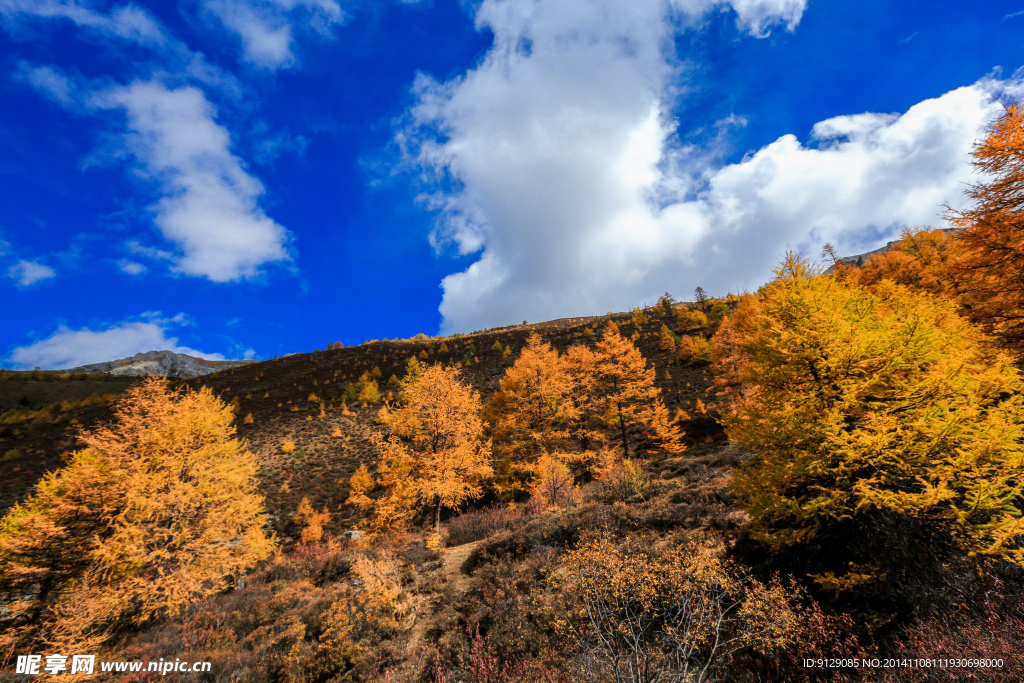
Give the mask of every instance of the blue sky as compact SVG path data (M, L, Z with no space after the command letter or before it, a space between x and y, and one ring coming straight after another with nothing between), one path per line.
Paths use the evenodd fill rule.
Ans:
M192 0L175 4L45 0L0 0L0 366L63 368L164 348L211 357L265 357L369 339L470 331L498 325L620 310L652 302L665 290L685 300L698 284L715 294L757 288L787 245L816 256L827 240L847 254L871 249L894 237L903 225L941 225L942 203L961 207L963 183L974 181L967 152L1004 100L1024 90L1024 3L773 0L375 0Z

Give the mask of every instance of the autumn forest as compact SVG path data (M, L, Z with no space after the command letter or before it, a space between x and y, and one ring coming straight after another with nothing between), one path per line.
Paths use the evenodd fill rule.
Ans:
M95 376L3 372L0 389L32 397L0 408L0 458L5 486L0 505L0 680L25 680L12 666L19 654L90 653L109 660L185 659L211 662L210 672L177 675L227 683L361 681L407 683L1024 680L1024 207L1024 109L1010 103L972 151L979 182L969 187L970 209L946 211L950 229L908 226L886 252L852 264L826 245L821 255L781 254L772 279L755 292L714 296L698 287L690 302L664 295L656 304L627 312L490 329L470 334L366 342L264 361L187 380L149 378L132 383ZM159 680L161 673L131 673L134 681Z

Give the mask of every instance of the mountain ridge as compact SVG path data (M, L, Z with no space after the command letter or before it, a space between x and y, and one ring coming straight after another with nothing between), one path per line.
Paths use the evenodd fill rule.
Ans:
M144 353L138 353L131 357L80 366L74 368L56 371L62 374L79 373L103 373L118 376L144 376L148 375L161 376L178 379L185 379L205 375L255 362L250 360L208 360L166 350L154 350Z

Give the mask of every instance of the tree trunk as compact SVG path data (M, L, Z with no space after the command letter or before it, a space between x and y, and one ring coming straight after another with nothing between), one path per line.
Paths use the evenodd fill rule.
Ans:
M440 534L440 511L441 507L440 496L437 494L435 494L435 531Z
M621 435L624 452L624 459L629 457L627 437L626 429L622 412L622 405L620 401L617 404L619 414Z

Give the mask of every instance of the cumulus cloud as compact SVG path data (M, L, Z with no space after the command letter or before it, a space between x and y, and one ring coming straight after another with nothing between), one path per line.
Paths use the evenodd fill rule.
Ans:
M126 86L94 90L49 67L35 67L23 64L20 69L21 78L40 92L77 111L94 114L113 110L124 114L123 148L139 162L138 171L158 184L164 197L150 207L154 222L165 238L177 246L179 251L170 253L133 242L128 245L138 254L171 259L177 272L221 282L254 277L260 274L260 265L289 259L285 246L289 234L258 206L265 187L245 169L243 162L231 152L230 132L216 122L214 108L199 89L189 86L170 88L158 80L138 81ZM79 90L88 91L88 97L64 98L64 93Z
M32 344L16 348L9 354L8 359L16 369L31 369L35 367L46 369L65 369L93 363L115 360L154 350L166 350L212 360L223 360L223 355L206 353L178 344L178 338L167 336L172 327L183 324L184 318L180 315L169 319L151 315L144 315L142 320L120 322L99 330L93 330L88 328L72 329L62 325L51 335Z
M468 268L443 279L443 328L462 331L515 322L625 309L654 299L666 289L684 297L698 284L717 292L757 287L786 245L817 250L828 240L842 249L871 248L902 226L937 222L943 201L957 202L970 171L965 159L971 144L995 109L985 81L921 103L902 114L859 114L820 121L807 142L788 135L724 168L708 151L678 146L672 108L684 94L673 89L681 66L672 49L673 32L706 12L733 10L738 28L756 37L777 25L795 28L805 3L776 0L718 3L696 0L594 1L546 3L526 0L484 0L476 15L478 27L493 30L495 43L478 66L445 83L420 75L413 88L418 101L397 137L432 189L422 200L439 215L432 239L438 248L448 245L475 259ZM722 121L723 131L743 120Z
M52 278L56 276L56 271L50 267L35 261L21 260L16 264L7 268L7 275L10 279L14 280L19 287L27 287L44 280Z
M318 34L323 37L329 37L334 27L346 20L339 4L333 0L223 0L204 0L203 6L208 16L213 17L240 40L245 61L257 67L274 70L291 66L297 62L293 50L294 35L298 32Z

